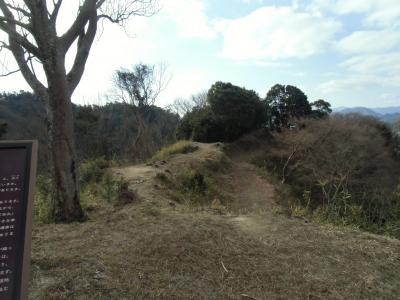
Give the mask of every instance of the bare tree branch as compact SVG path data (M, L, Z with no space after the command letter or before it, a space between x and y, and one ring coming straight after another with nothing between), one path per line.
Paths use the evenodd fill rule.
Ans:
M119 24L123 26L127 20L134 16L144 16L149 17L155 14L159 9L155 1L151 0L136 0L114 1L109 1L99 0L97 7L99 11L98 19L105 19L113 23Z
M0 20L0 29L7 33L9 37L10 41L11 39L31 53L38 57L40 57L40 53L38 48L31 43L19 33L17 32L16 25L17 25L13 14L12 13L9 9L5 2L5 0L0 0L0 10L4 15L5 18L9 20L13 20L15 22ZM27 30L29 31L32 29L30 28Z
M89 25L86 33L82 33L78 40L77 47L78 47L77 52L74 63L70 71L67 75L67 79L69 84L70 95L75 90L83 74L85 65L89 54L89 52L96 34L97 28L97 17L95 13L92 13L92 16L89 22Z
M58 1L53 0L53 3L54 7L53 11L50 16L50 23L55 27L56 20L58 16L59 11L62 4L62 0L58 0Z
M13 74L17 73L21 71L19 68L15 70L9 72L5 62L0 62L0 65L3 70L8 70L0 75L0 77L4 77L9 76ZM26 58L26 62L29 63L31 71L36 78L35 70L34 72L34 67L32 61L35 57L27 52L25 52L29 55ZM10 49L8 45L6 45L2 42L1 41L0 51L4 48L10 51Z
M96 0L85 0L85 2L80 6L78 15L74 22L64 35L60 39L61 43L66 53L73 43L79 36L91 17L94 11L96 11Z
M19 6L12 5L8 3L6 4L9 9L12 10L16 11L16 12L20 13L26 17L29 18L31 17L31 15L26 9L21 7L21 6L17 5Z
M2 16L0 16L0 22L5 24L8 23L12 23L25 29L29 31L30 32L32 32L32 28L31 28L30 24L27 24L14 19L7 18Z
M14 41L10 40L10 48L19 67L22 74L27 82L39 97L41 97L45 102L47 99L47 91L46 87L42 84L32 72L29 68L26 60L25 59L23 48L20 46Z
M5 72L7 73L0 74L0 77L6 77L16 73L20 72L20 69L16 69L18 70L11 71Z

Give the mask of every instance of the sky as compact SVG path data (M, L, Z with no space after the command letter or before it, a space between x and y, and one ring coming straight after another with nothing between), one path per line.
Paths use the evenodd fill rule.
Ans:
M156 104L163 107L177 98L183 98L207 89L216 81L223 81L254 90L263 98L275 83L295 85L305 92L311 102L320 99L328 100L333 107L352 106L380 107L391 106L400 106L400 0L218 0L160 0L160 11L152 17L135 17L125 28L105 23L101 27L88 60L83 78L73 96L73 102L83 104L106 104L107 95L113 94L113 71L122 68L130 68L140 62L151 64L166 63L172 78L167 88L159 97ZM30 90L20 74L0 78L0 91ZM72 7L64 7L65 11L59 24L60 28L68 25L74 16ZM12 59L8 58L8 67L12 68Z

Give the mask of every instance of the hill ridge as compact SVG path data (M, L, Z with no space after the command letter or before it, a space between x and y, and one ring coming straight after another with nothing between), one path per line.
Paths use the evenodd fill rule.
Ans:
M211 163L223 154L224 145L194 143L199 149L185 154L174 154L166 159L144 164L113 169L115 173L129 182L129 187L137 192L138 198L134 203L121 207L106 205L96 208L87 223L64 225L39 225L34 229L32 262L33 266L32 299L250 299L311 299L376 298L395 299L400 293L398 269L400 265L400 241L351 229L308 223L303 220L291 218L280 212L275 201L268 201L264 209L234 210L196 206L175 202L169 193L169 187L160 183L157 173L176 176L192 167L206 164L216 170ZM213 172L222 192L228 192L232 200L241 200L239 208L245 204L246 184L250 189L260 187L261 191L247 198L255 200L265 191L271 191L272 182L249 182L253 179L262 180L250 163L251 153L240 149L228 153L226 172Z

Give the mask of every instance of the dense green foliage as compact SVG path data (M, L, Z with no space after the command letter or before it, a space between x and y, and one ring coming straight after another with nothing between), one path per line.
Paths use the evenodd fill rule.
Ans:
M178 126L176 135L178 139L191 139L195 141L202 142L211 142L222 141L224 140L223 131L223 125L221 121L212 111L208 105L204 107L196 107L194 108L184 116Z
M203 142L230 141L234 140L246 133L261 127L266 122L267 112L265 105L260 100L257 94L253 91L235 86L230 83L216 82L209 90L207 96L207 105L200 107L196 107L184 116L177 130L177 134L178 138L190 139Z
M272 130L279 130L291 127L296 127L296 120L305 117L311 117L319 119L327 117L332 111L330 103L324 100L320 99L312 103L308 102L307 97L301 90L294 86L277 84L271 88L264 100L260 99L256 92L227 83L221 82L217 82L212 85L207 94L207 101L201 105L190 105L190 103L179 101L175 103L177 111L186 111L177 129L177 137L181 139L190 139L201 142L231 141L235 140L244 134L260 128L268 128Z
M211 110L220 121L222 123L224 140L231 141L252 130L260 128L266 122L266 109L260 100L256 92L235 86L229 83L217 82L212 86L208 92L207 99Z
M273 129L278 129L283 128L288 126L291 119L294 119L304 117L310 115L312 111L311 106L307 99L307 97L301 90L296 87L289 85L285 86L283 85L277 84L270 89L266 96L265 102L269 109L270 114L269 119L269 127Z
M316 118L323 118L328 116L332 113L331 104L324 100L320 99L311 103L310 104L313 109L312 110L312 115Z

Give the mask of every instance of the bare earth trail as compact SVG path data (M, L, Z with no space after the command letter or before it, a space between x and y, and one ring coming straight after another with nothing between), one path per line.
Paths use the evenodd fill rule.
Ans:
M196 144L200 148L192 153L173 155L169 160L115 169L114 173L128 181L131 189L136 191L139 200L122 208L104 205L90 215L90 221L81 224L59 225L35 225L33 236L31 299L258 299L400 299L400 240L354 230L309 223L274 213L278 198L274 186L257 175L257 171L246 155L231 155L231 168L224 174L220 174L220 188L232 198L232 202L226 213L221 215L209 209L195 209L174 202L169 198L167 190L155 178L158 173L173 174L180 172L194 163L211 160L221 151L221 144Z
M245 161L232 159L233 160L232 169L229 175L232 192L231 196L234 200L232 205L232 209L240 213L245 213L261 211L270 211L276 204L276 194L275 187L257 174L257 171L255 166Z
M240 155L235 155L230 157L232 166L225 178L225 183L230 197L234 200L230 208L235 212L240 213L246 213L264 211L271 211L272 207L276 206L276 195L275 187L257 174L256 166L246 161L247 157ZM157 173L161 173L167 171L171 168L166 160L151 164L145 165L136 165L116 170L116 174L128 181L133 188L144 198L149 191L154 190L154 177ZM176 169L184 168L186 163L194 161L203 161L211 158L216 149L214 144L207 144L195 143L199 148L194 152L183 155L177 155L173 158L172 167Z
M366 283L362 283L362 276L367 276L366 281L372 285L376 279L373 275L365 275L371 272L377 274L373 267L366 260L360 265L348 263L352 256L352 252L356 250L369 251L380 244L374 238L372 243L357 245L357 238L352 240L347 237L343 240L344 235L328 227L323 230L318 225L306 224L301 220L285 218L273 214L271 209L278 207L276 187L258 175L256 167L250 163L251 156L240 152L230 155L232 165L229 173L224 176L226 189L233 200L230 208L234 216L225 219L235 228L246 235L254 238L271 248L272 254L271 261L279 260L286 261L288 271L296 274L295 268L299 268L304 272L301 276L323 281L327 280L327 287L334 282L339 282L343 284L346 279L340 277L347 276L356 270L359 272L357 280L360 281L350 288L361 295ZM178 165L194 159L203 160L210 158L215 150L211 144L198 144L199 150L189 155L178 157ZM153 175L155 169L149 169L138 166L127 169L123 177L133 179L144 178L148 175ZM322 294L334 298L342 298L342 290L330 291L328 287L321 288ZM400 252L392 254L399 264ZM350 251L347 259L342 257L346 250ZM388 290L395 286L387 286ZM337 247L342 251L337 253ZM349 295L354 291L348 290ZM397 247L400 245L396 240ZM291 277L290 272L287 277Z

